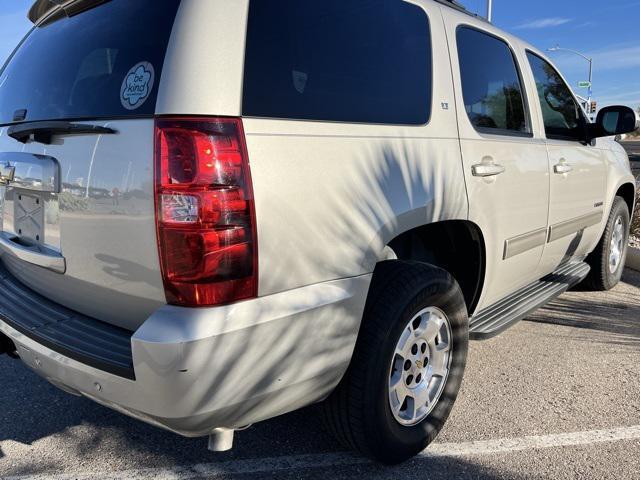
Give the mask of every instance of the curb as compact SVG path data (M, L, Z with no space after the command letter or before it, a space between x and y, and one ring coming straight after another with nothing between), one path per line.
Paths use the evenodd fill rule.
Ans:
M626 267L640 272L640 248L629 247L627 255L626 263Z

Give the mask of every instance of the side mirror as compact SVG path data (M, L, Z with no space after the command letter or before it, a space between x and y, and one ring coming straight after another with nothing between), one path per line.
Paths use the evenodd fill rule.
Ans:
M625 106L611 106L600 109L595 123L590 125L589 132L592 139L603 137L614 136L634 132L640 128L640 121L633 109Z

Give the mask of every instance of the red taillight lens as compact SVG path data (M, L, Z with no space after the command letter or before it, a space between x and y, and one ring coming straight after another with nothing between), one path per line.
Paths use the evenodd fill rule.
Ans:
M160 259L167 301L172 304L187 306L211 306L257 296L257 255L254 204L247 152L241 120L233 118L158 118L156 122L155 147L157 230Z

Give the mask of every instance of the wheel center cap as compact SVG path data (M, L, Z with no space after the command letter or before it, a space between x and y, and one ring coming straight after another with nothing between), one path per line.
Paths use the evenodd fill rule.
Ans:
M422 369L424 366L424 364L422 360L416 360L415 364L418 369Z

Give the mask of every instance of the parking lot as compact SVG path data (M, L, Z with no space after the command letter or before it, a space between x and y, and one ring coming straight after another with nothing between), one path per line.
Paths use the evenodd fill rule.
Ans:
M570 292L500 336L485 342L472 342L465 381L453 414L436 443L418 458L396 468L381 467L342 450L325 431L316 408L311 408L260 424L237 434L234 451L218 455L206 451L206 439L185 439L137 422L84 399L63 393L6 356L0 358L0 477L49 478L59 479L102 478L142 479L149 478L183 479L204 477L243 478L346 478L357 477L398 479L411 478L640 478L640 281L640 274L627 270L620 285L611 293Z

